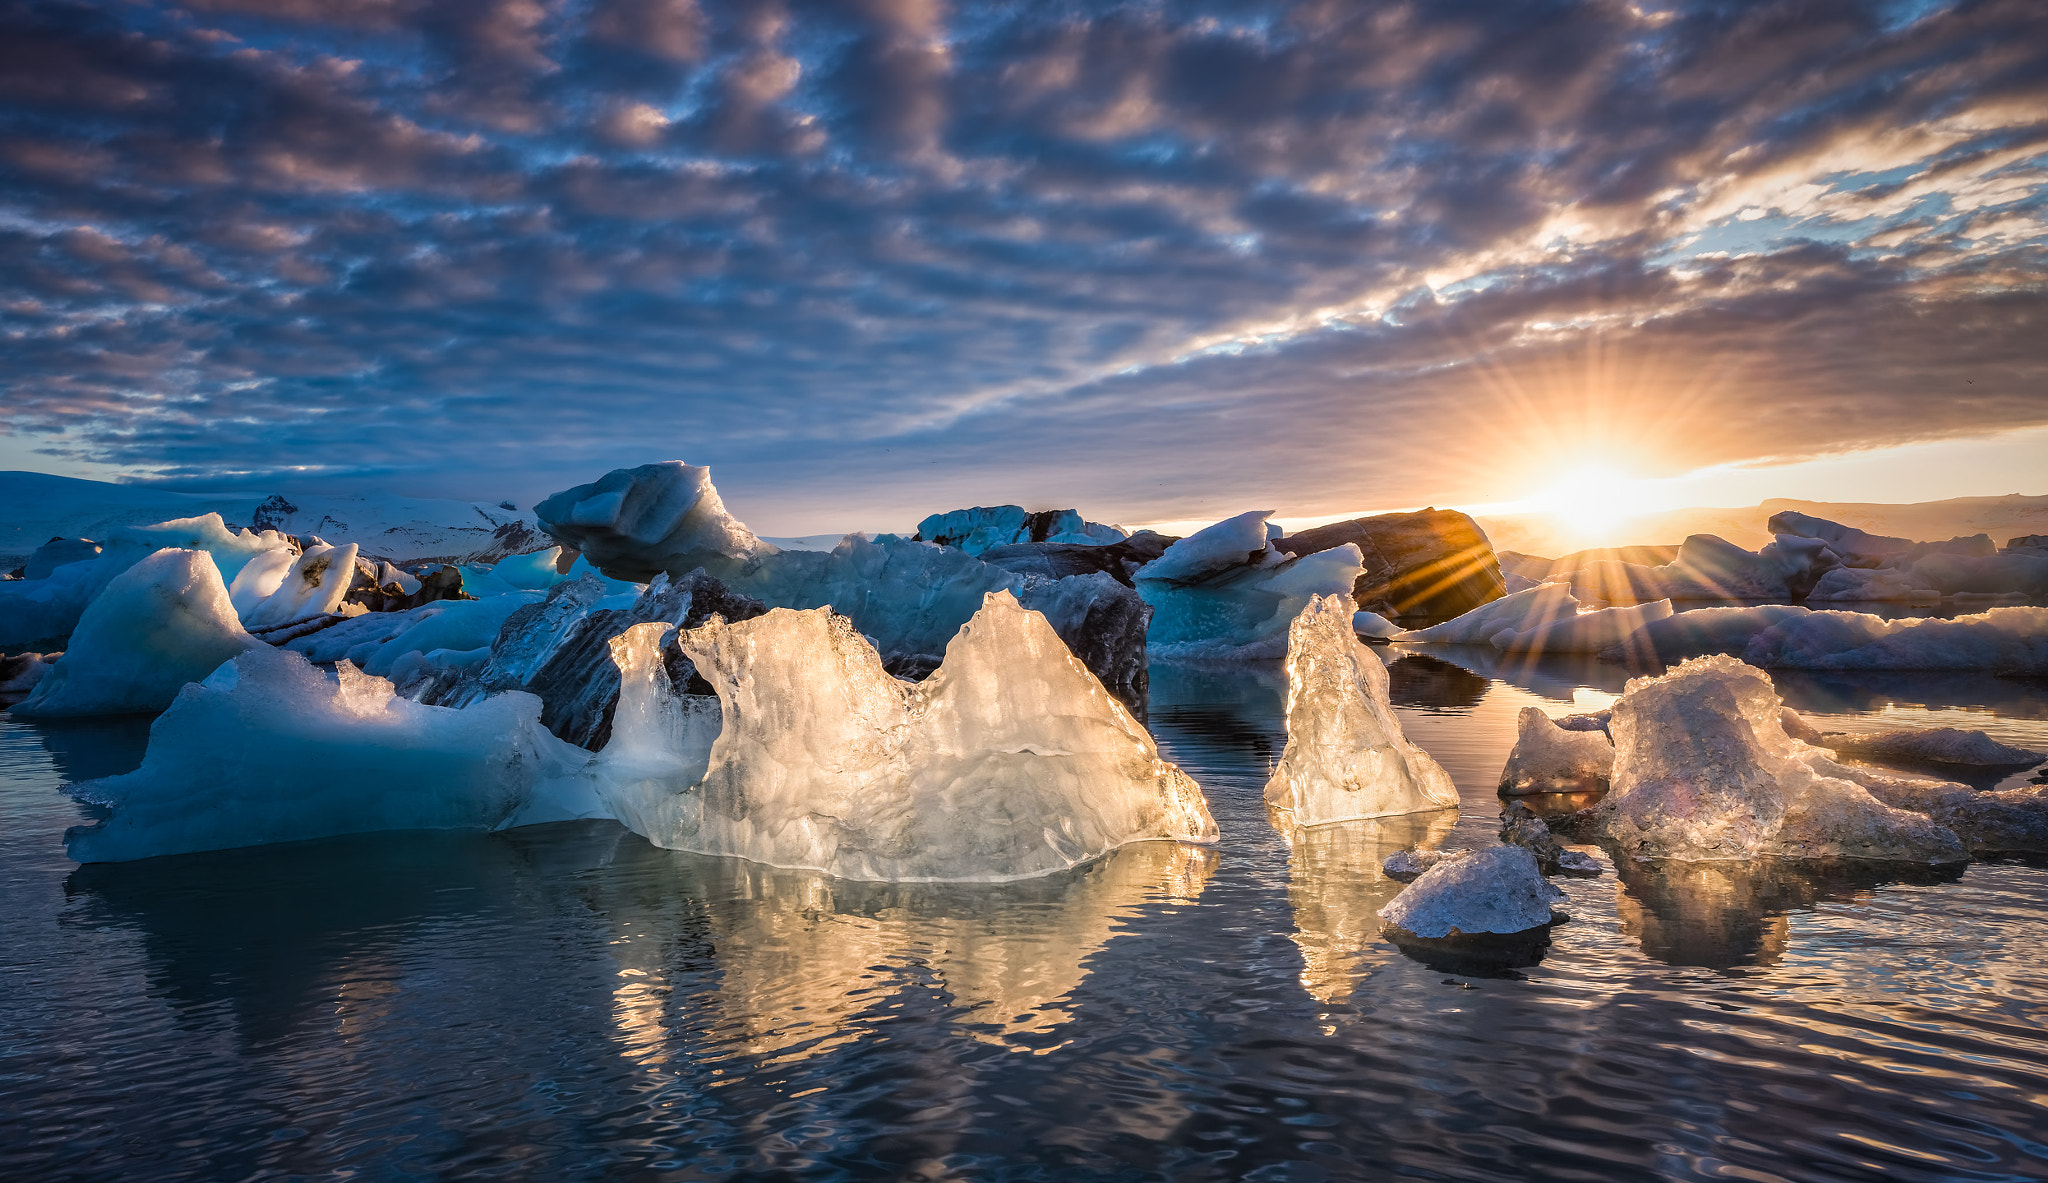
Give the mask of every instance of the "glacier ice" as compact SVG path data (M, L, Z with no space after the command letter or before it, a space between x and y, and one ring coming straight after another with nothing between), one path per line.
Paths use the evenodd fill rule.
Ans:
M1631 678L1611 720L1616 759L1608 795L1595 810L1611 839L1632 857L1686 861L1742 860L1765 856L1943 863L1961 861L1966 852L1955 834L1921 815L1886 806L1849 778L1822 751L1788 737L1781 722L1781 703L1765 673L1722 654L1689 660L1662 676Z
M632 596L608 596L603 581L593 577L553 588L545 601L520 607L507 617L488 650L488 661L472 675L440 679L415 695L421 700L456 707L508 689L524 690L543 699L542 722L557 737L595 751L607 747L621 690L618 638L640 624L691 629L716 614L731 622L750 619L766 611L760 601L738 594L699 570L677 580L660 575L643 590ZM696 671L670 642L660 655L673 688L683 692Z
M53 537L39 547L23 563L22 571L24 579L37 580L47 578L56 568L73 563L89 561L97 557L104 548L89 539Z
M107 862L383 830L485 828L604 815L581 771L588 754L551 736L538 724L539 700L512 692L459 711L419 704L397 696L388 681L361 673L344 661L330 678L295 653L258 645L223 665L202 683L188 686L151 728L148 750L138 771L76 786L74 795L112 810L98 826L73 828L65 837L71 856L81 862Z
M1869 569L1844 566L1827 572L1821 576L1805 598L1809 602L1885 602L1938 601L1940 593L1926 586L1910 574L1890 569Z
M1774 625L1806 615L1810 610L1798 605L1768 604L1739 607L1696 608L1647 622L1622 641L1601 651L1603 661L1674 664L1685 658L1713 653L1741 654L1752 638Z
M946 645L992 591L1009 591L1027 607L1040 612L1096 676L1121 695L1133 695L1145 685L1149 610L1139 594L1104 572L1053 579L1010 571L954 548L890 537L873 540L853 533L828 552L788 552L765 557L729 578L730 587L772 606L803 610L828 607L851 618L857 629L875 644L892 670L921 674L936 666Z
M1780 622L1755 636L1742 652L1743 661L1758 667L1815 670L1980 670L2009 675L2048 676L2048 607L2010 606L1950 619L1920 618L1885 620L1874 615L1840 611L1815 611Z
M1850 755L1882 762L1899 760L1928 763L1996 767L2025 767L2048 760L2048 754L1999 743L1981 730L1940 727L1921 729L1897 729L1859 734L1836 732L1823 734L1816 743L1841 755Z
M1559 620L1574 617L1581 608L1568 583L1544 583L1477 607L1443 623L1398 634L1394 639L1404 642L1425 642L1471 644L1485 644L1503 632L1515 633L1531 631Z
M1636 648L1629 641L1643 625L1673 616L1673 609L1669 600L1658 600L1649 603L1584 611L1529 628L1498 633L1491 640L1496 648L1524 654L1579 653L1598 653L1617 646L1633 657Z
M408 617L407 626L373 648L360 645L350 649L347 657L367 673L378 677L389 674L398 660L413 652L423 654L438 650L465 651L491 646L507 619L522 607L541 602L544 596L536 592L514 592L479 600L440 601L435 611L422 611Z
M1355 634L1383 640L1392 639L1405 631L1393 622L1376 613L1364 610L1358 610L1353 614L1352 627Z
M1551 925L1559 918L1553 904L1565 895L1541 875L1535 855L1519 845L1497 845L1436 862L1399 893L1379 914L1389 927L1417 937L1437 939L1491 935L1511 936Z
M300 556L293 549L281 548L253 556L236 574L228 587L230 600L240 619L246 620L257 607L282 587L287 578L293 575Z
M154 712L168 706L187 682L199 681L256 642L240 626L215 564L203 551L163 549L124 570L83 612L65 653L13 713L28 718Z
M556 493L533 508L542 529L562 544L577 549L608 577L643 582L664 571L678 576L700 565L721 577L750 558L777 553L730 514L712 484L709 468L670 461L611 471L597 481Z
M294 560L289 571L283 575L276 589L252 605L241 619L245 627L255 633L281 628L340 611L354 576L358 546L352 542L338 547L322 544L311 545Z
M1075 509L1029 512L1015 504L993 507L976 507L929 515L919 523L914 539L958 548L976 556L994 547L1025 543L1063 543L1085 545L1100 545L1121 541L1127 533L1118 527L1086 522Z
M10 707L26 698L55 665L62 653L23 652L9 655L0 655L0 710Z
M1287 813L1295 825L1308 825L1419 812L1457 805L1459 795L1448 775L1428 754L1406 740L1390 701L1390 679L1384 665L1354 636L1349 592L1315 597L1290 625L1286 667L1288 682L1286 714L1287 742L1264 791L1268 804Z
M96 578L98 560L88 560L56 567L47 578L0 582L0 646L14 647L69 635L100 586Z
M1505 795L1522 795L1545 792L1582 790L1605 787L1612 773L1615 748L1604 731L1567 730L1561 727L1537 706L1524 706L1517 718L1517 739L1500 776L1499 792Z
M1362 554L1352 543L1290 559L1269 542L1267 524L1271 511L1251 511L1212 525L1174 543L1157 559L1138 570L1134 579L1139 594L1154 608L1146 642L1154 656L1201 660L1240 660L1276 657L1284 652L1290 623L1318 594L1349 597L1362 571Z
M1150 737L1070 652L1043 618L999 591L959 630L938 670L919 685L895 680L848 619L828 611L779 609L733 625L716 619L681 635L678 646L718 694L721 720L701 781L690 781L705 720L663 716L659 731L677 763L668 775L609 778L608 799L615 814L660 845L869 880L1004 880L1036 876L1079 864L1129 842L1152 840L1213 841L1217 831L1198 786L1159 755ZM624 635L642 654L621 662L633 675L621 693L619 720L644 720L643 695L660 702L665 673L650 655L652 628ZM646 752L645 741L615 720L612 744L600 761Z

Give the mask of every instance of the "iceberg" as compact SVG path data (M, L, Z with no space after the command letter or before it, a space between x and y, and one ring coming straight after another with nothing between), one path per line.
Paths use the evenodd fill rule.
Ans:
M1040 612L1096 676L1121 696L1134 697L1146 685L1147 629L1152 612L1137 592L1101 571L1055 579L1014 572L954 548L886 536L875 541L854 533L829 552L789 552L766 557L729 578L729 586L770 606L805 610L828 607L851 618L856 628L878 648L891 671L920 675L936 667L947 643L992 592L1009 591L1025 606Z
M1782 705L1767 675L1726 655L1691 659L1663 676L1631 678L1610 722L1616 753L1609 794L1594 811L1611 839L1632 857L1684 861L1746 860L1761 857L1895 861L1934 864L1962 861L1967 855L1957 836L1924 816L1883 804L1817 749L1788 737L1782 723Z
M1901 761L1968 766L2025 768L2048 760L2048 754L1999 743L1983 731L1941 727L1925 729L1898 729L1862 734L1835 732L1822 734L1816 743L1837 753L1883 762Z
M1031 543L1098 545L1114 543L1125 538L1127 532L1118 527L1085 521L1075 509L1028 512L1016 504L994 507L976 507L930 515L921 521L912 540L959 548L975 556L995 547Z
M767 611L759 601L737 594L700 570L675 581L662 574L635 596L608 596L602 579L591 577L551 589L545 602L525 604L506 616L480 667L420 688L418 700L457 707L507 689L534 693L543 703L541 722L557 737L591 750L605 749L613 732L614 715L621 693L619 637L640 625L659 625L657 632L698 627L715 614L730 622L751 619ZM669 641L662 647L661 660L671 685L681 693L696 676L694 668ZM709 702L709 687L701 692Z
M0 646L13 647L64 637L74 629L83 612L102 586L97 579L98 560L88 560L56 567L47 578L0 582Z
M1319 594L1349 597L1363 569L1361 551L1351 542L1291 559L1269 542L1266 520L1273 511L1252 511L1215 524L1174 543L1157 559L1138 570L1134 580L1138 593L1154 609L1146 641L1154 655L1195 660L1247 660L1281 656L1292 620Z
M534 513L542 529L560 543L577 550L608 577L644 583L663 571L679 576L700 565L722 576L750 559L779 552L753 534L727 511L705 468L673 461L615 470L596 481L557 493L535 506Z
M1740 654L1756 635L1779 623L1806 615L1810 611L1798 605L1774 605L1698 608L1649 621L1619 643L1602 650L1600 657L1607 662L1672 664L1689 657L1715 653Z
M241 627L214 562L204 552L165 548L122 571L84 611L65 653L13 711L24 718L155 712L169 706L186 683L202 680L222 664L256 643Z
M355 574L357 544L349 543L339 547L322 544L311 545L294 560L289 571L283 575L276 589L253 604L243 618L243 625L253 634L283 628L341 611Z
M1893 570L1840 567L1823 574L1805 597L1807 602L1937 602L1941 595L1910 574Z
M102 552L102 546L88 539L53 537L29 555L22 568L22 576L28 580L39 580L47 578L58 567L94 559Z
M1577 791L1604 788L1611 777L1615 752L1608 735L1602 730L1566 730L1535 705L1521 708L1517 720L1517 739L1500 776L1499 793L1512 796L1558 791Z
M2020 854L2048 854L2048 785L2032 784L2006 790L1980 791L1958 783L1878 774L1866 769L1835 766L1841 775L1862 785L1876 798L1892 806L1928 816L1933 822L1957 834L1973 856Z
M1503 632L1527 632L1578 614L1581 606L1567 583L1547 583L1514 593L1471 610L1441 624L1396 634L1396 641L1468 644L1485 644Z
M480 600L440 601L434 611L408 614L407 626L379 644L359 644L348 651L348 659L368 674L381 677L390 674L400 659L415 652L423 655L437 650L468 651L491 646L509 617L522 608L543 601L540 592L514 592Z
M258 645L223 665L202 683L187 686L152 726L147 754L136 772L81 784L72 790L81 800L111 808L111 815L96 826L72 828L64 840L77 862L109 862L364 832L410 829L498 829L521 824L603 815L581 770L588 754L549 735L538 722L539 701L525 694L505 694L463 710L427 706L399 698L388 681L363 674L344 661L331 679L295 653Z
M1005 591L990 594L948 647L939 670L915 686L895 679L848 619L827 610L777 610L738 624L715 619L680 636L679 647L718 694L718 731L708 744L709 716L677 707L654 649L660 626L637 626L618 641L624 680L612 742L599 762L620 769L601 778L612 814L659 845L871 881L1006 880L1034 877L1080 864L1128 843L1155 840L1213 843L1217 830L1198 786L1161 757L1148 734L1071 653L1046 622Z
M1390 929L1430 940L1491 935L1514 936L1550 926L1560 918L1552 904L1565 896L1541 875L1535 855L1519 845L1498 845L1435 862L1378 912Z
M26 698L54 666L63 653L24 652L16 654L0 656L0 709L11 707Z
M1756 635L1742 651L1742 660L1756 667L1816 670L1978 670L2009 675L2048 676L2048 607L2010 606L1950 619L1918 618L1887 620L1868 614L1840 611L1816 611L1785 620Z
M1534 655L1558 653L1598 653L1619 646L1633 659L1638 651L1630 639L1646 624L1671 617L1674 613L1669 600L1659 600L1650 603L1585 611L1522 630L1503 630L1490 640L1496 648L1513 652Z
M1316 596L1290 626L1287 659L1286 745L1264 791L1267 804L1288 814L1292 823L1303 826L1420 812L1457 805L1459 797L1450 777L1428 754L1406 740L1392 706L1388 670L1353 634L1349 594Z
M1351 591L1359 606L1390 618L1406 615L1448 616L1466 612L1506 594L1500 564L1492 546L1473 518L1460 512L1430 508L1421 511L1371 516L1321 525L1274 540L1276 550L1297 558L1351 544L1360 551L1363 573Z

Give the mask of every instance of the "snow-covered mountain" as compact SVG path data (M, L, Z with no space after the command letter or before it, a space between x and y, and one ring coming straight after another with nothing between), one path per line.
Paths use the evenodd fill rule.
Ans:
M293 534L316 534L332 544L355 542L367 554L401 563L425 559L457 560L524 552L552 544L536 529L532 515L507 505L397 496L301 493L267 496L245 492L189 493L20 471L0 471L0 570L11 569L52 536L104 539L112 529L216 512L232 527L270 528Z

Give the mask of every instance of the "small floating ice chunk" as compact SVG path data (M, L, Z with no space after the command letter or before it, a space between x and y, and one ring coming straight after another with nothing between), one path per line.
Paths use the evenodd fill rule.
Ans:
M1557 791L1582 790L1593 787L1604 787L1613 772L1614 748L1605 731L1566 730L1536 706L1523 707L1518 716L1517 739L1500 776L1499 793L1512 796Z
M1630 856L1693 861L1778 857L1860 859L1932 864L1962 861L1967 855L1956 835L1926 817L1887 806L1848 778L1819 750L1789 738L1781 722L1781 704L1766 674L1731 658L1719 655L1691 660L1662 676L1632 679L1615 707L1611 726L1617 754L1609 794L1596 809L1610 837Z
M1265 798L1273 807L1288 811L1297 825L1308 825L1419 812L1458 804L1458 793L1449 776L1428 754L1406 740L1390 700L1390 677L1381 661L1357 640L1351 629L1352 609L1348 595L1316 596L1290 626L1288 651L1287 744L1266 786Z
M1535 855L1521 846L1499 845L1434 863L1379 912L1390 927L1421 938L1439 939L1459 936L1514 935L1549 926L1559 918L1552 904L1565 896L1541 875Z
M240 626L217 567L206 553L193 550L163 549L124 570L85 610L64 654L13 712L27 718L153 712L169 706L186 682L199 681L255 642Z

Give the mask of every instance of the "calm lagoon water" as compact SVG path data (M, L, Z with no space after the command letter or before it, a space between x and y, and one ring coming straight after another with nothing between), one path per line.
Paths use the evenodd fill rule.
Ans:
M202 1180L275 1178L637 1180L743 1179L1203 1180L1470 1179L2012 1180L2048 1177L2048 869L2015 861L1909 876L1745 866L1563 882L1573 912L1539 965L1480 978L1418 963L1379 938L1375 911L1398 888L1378 875L1380 856L1412 842L1491 843L1498 803L1492 789L1524 704L1559 715L1611 702L1624 674L1591 661L1498 668L1471 651L1387 652L1405 727L1460 783L1462 812L1280 834L1260 803L1263 776L1282 743L1279 670L1154 670L1149 722L1165 750L1205 786L1223 833L1214 850L1138 845L1065 877L1003 886L869 886L658 850L610 823L573 823L488 835L409 833L80 869L58 841L82 817L61 786L137 763L147 720L57 726L0 718L0 1178ZM1780 691L1826 729L1953 724L2048 748L2048 687L1983 677L1785 678Z

